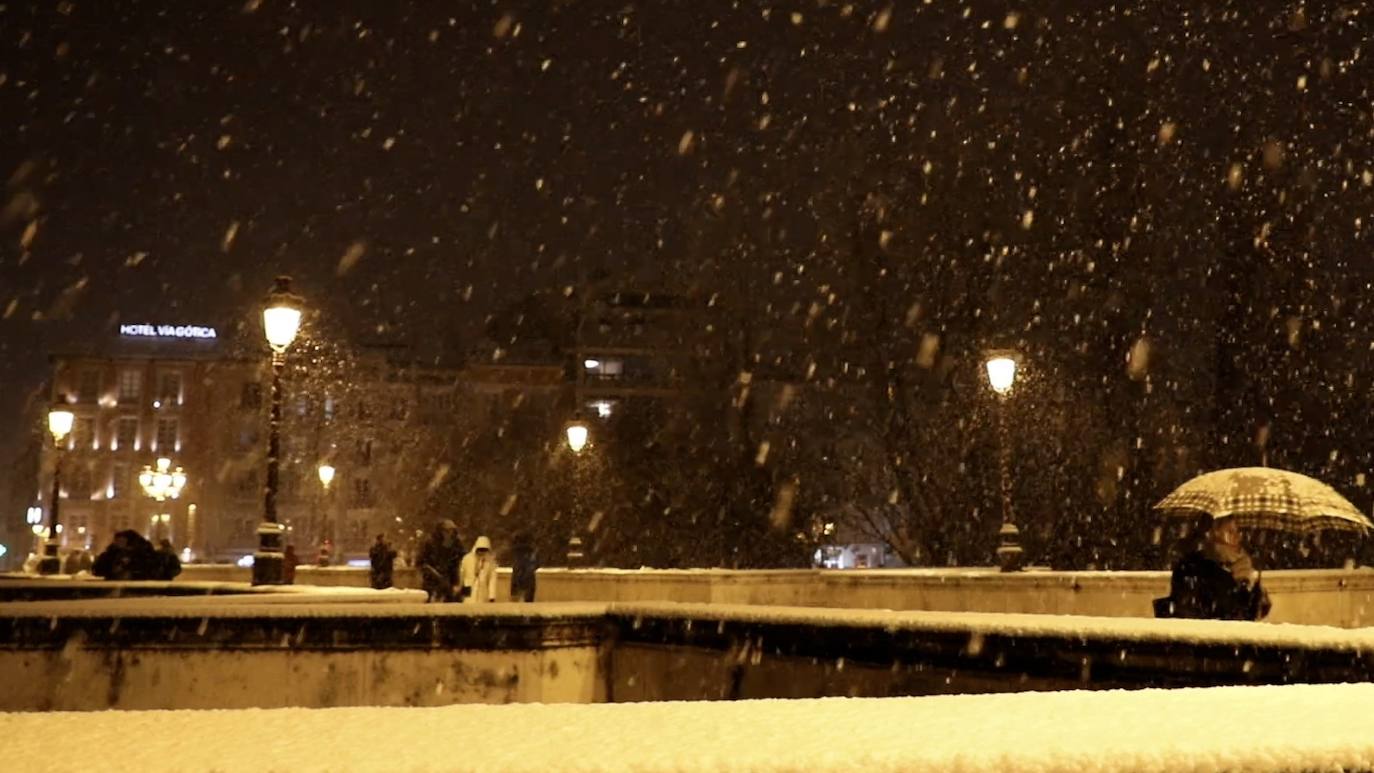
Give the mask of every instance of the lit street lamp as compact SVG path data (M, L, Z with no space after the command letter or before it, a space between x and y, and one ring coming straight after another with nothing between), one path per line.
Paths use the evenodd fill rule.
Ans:
M156 467L146 465L138 477L138 481L145 494L153 499L160 505L169 499L178 499L187 482L187 476L181 467L172 468L171 459L163 457L156 460ZM160 539L171 519L169 513L159 512L152 517L152 522L155 526L153 535L153 539Z
M272 352L271 362L272 375L266 483L264 497L264 520L257 530L258 546L253 558L252 585L282 584L284 580L284 530L277 518L276 497L279 480L279 464L280 446L279 429L282 413L282 394L281 377L285 362L285 353L298 334L302 313L302 299L291 292L290 277L277 277L273 291L269 294L263 314L264 332Z
M1013 388L1019 364L1017 354L1009 352L989 352L985 364L989 385L998 398L996 411L998 431L1000 486L1002 503L1002 521L999 532L1000 542L996 550L998 564L1003 572L1012 572L1021 569L1024 555L1019 539L1019 530L1014 522L1010 468L1010 448L1005 415L1005 403Z
M53 438L55 451L51 505L49 511L50 520L43 558L39 563L39 573L44 574L56 574L60 572L61 564L59 557L60 511L60 477L63 454L63 442L72 430L75 418L65 400L59 400L48 412L48 429Z
M336 468L329 463L321 463L318 468L318 476L323 488L325 498L324 517L316 519L320 525L315 536L322 547L334 537L332 502L329 498L331 491L331 486L336 476Z
M573 527L572 535L569 539L566 557L569 567L581 565L585 559L584 546L579 533L582 521L579 504L581 483L580 476L580 454L587 446L589 438L589 428L579 415L566 425L565 432L567 446L573 453L572 465L573 469L572 513Z

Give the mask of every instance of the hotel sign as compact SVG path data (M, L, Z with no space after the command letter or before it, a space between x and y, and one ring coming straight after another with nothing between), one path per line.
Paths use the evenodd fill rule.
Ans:
M146 338L201 339L217 339L216 328L203 326L185 325L121 324L118 331L122 337Z

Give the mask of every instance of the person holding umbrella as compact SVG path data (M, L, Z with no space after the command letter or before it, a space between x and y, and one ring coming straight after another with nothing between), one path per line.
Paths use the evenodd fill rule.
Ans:
M1367 536L1374 527L1370 520L1330 486L1299 473L1266 467L1215 470L1186 481L1153 508L1166 518L1201 519L1202 530L1193 532L1203 538L1185 545L1185 554L1173 565L1170 596L1155 600L1155 616L1241 620L1260 620L1268 614L1271 605L1250 556L1241 545L1241 528L1305 535L1334 530Z
M1155 601L1157 617L1258 621L1269 614L1271 603L1251 558L1241 545L1241 533L1234 518L1212 519L1199 543L1176 562L1172 569L1170 596Z

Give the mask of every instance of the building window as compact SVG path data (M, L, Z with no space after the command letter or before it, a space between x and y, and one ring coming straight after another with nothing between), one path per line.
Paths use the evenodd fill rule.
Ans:
M259 486L256 471L251 471L246 473L236 481L236 492L238 496L246 498L257 496L262 492Z
M358 460L362 466L367 466L371 464L373 453L373 440L365 438L358 441Z
M62 517L62 531L64 544L83 547L88 543L90 528L90 514L74 514Z
M174 452L178 450L178 421L174 418L159 418L157 422L154 450L163 453Z
M354 502L355 506L367 507L372 505L373 497L369 479L364 477L353 478L354 490Z
M92 492L92 475L89 466L82 464L71 465L70 470L64 470L65 484L64 489L67 496L73 499L89 499Z
M617 380L623 375L624 369L623 361L616 359L586 358L584 362L584 369L588 377L593 380Z
M98 401L100 382L100 372L96 370L83 370L78 374L77 397L79 403L94 403Z
M131 416L119 417L116 423L116 434L113 449L138 450L138 418Z
M93 418L78 418L73 429L72 448L77 449L84 449L92 447L95 441L95 422Z
M142 371L134 370L124 370L120 372L118 398L120 403L135 403L139 401L141 395L142 379Z
M614 415L616 407L616 400L600 399L586 403L586 407L589 413L601 419L609 419Z
M112 474L109 488L107 491L108 498L113 499L123 498L127 493L127 487L130 474L128 465L124 464L115 464L112 468Z
M244 382L241 389L240 408L247 409L256 409L261 407L262 403L262 385L255 381L250 382Z
M182 375L178 372L169 372L160 374L157 399L164 405L180 405L182 401Z
M240 427L238 435L238 451L248 451L257 447L259 443L259 435L257 426L254 424Z
M126 511L125 512L111 513L109 519L112 534L120 531L124 531L132 529L133 520L132 515Z
M366 420L371 418L372 414L371 408L366 400L360 399L357 404L356 409L356 417L361 420Z

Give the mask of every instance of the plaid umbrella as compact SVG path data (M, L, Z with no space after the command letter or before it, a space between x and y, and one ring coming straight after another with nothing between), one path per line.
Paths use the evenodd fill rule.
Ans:
M1240 526L1304 533L1332 529L1366 533L1374 526L1369 519L1332 488L1312 478L1288 471L1270 468L1235 468L1216 471L1199 476L1182 485L1154 507L1168 516L1194 516L1201 513L1217 518L1234 516Z

